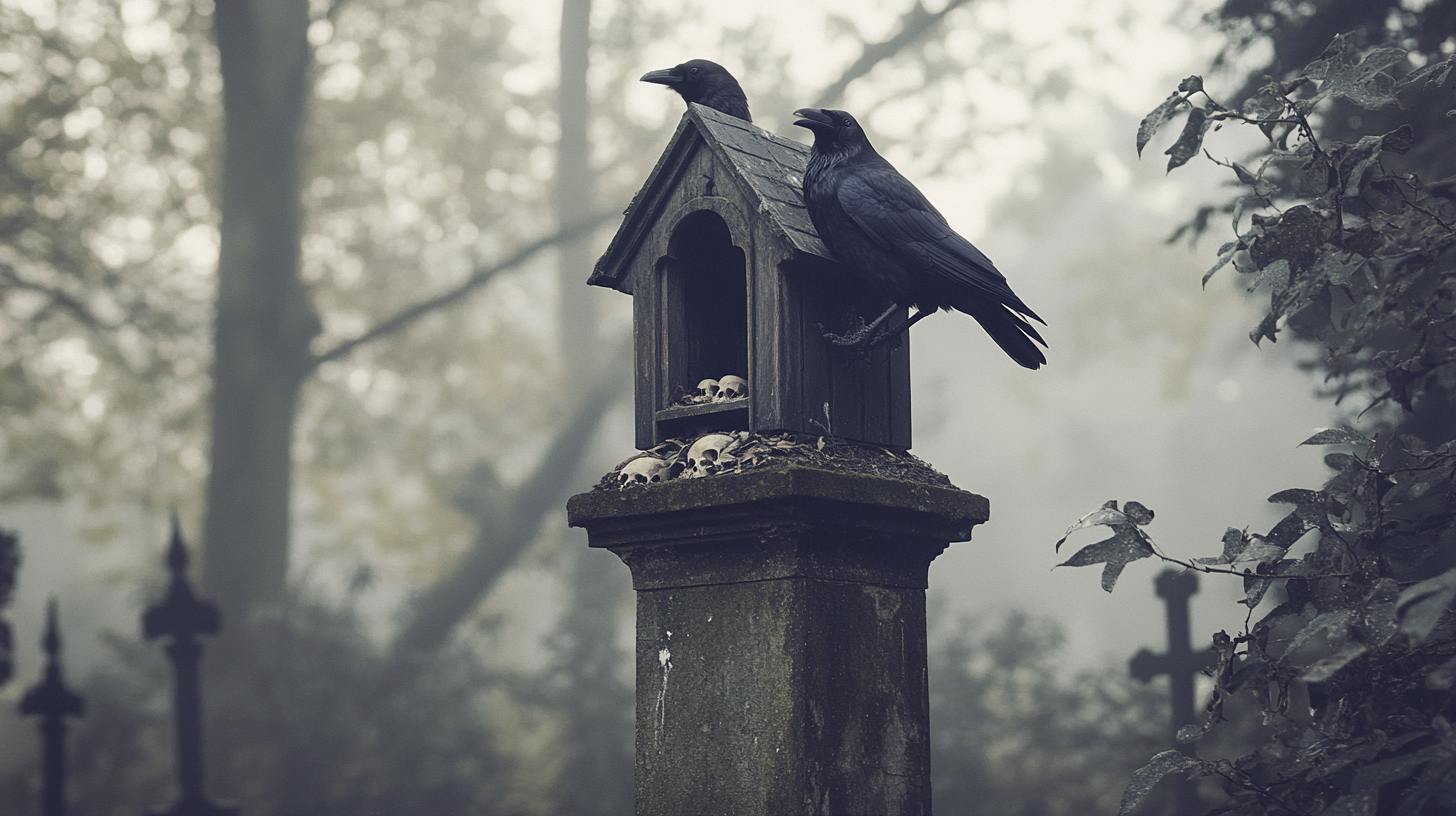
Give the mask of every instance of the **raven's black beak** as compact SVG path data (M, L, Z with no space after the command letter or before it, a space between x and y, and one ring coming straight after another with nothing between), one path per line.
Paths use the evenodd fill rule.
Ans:
M822 109L803 108L795 111L794 116L799 117L793 124L816 132L832 128L832 118Z
M671 87L682 81L682 76L677 68L666 69L653 71L641 76L640 81L657 84L665 85Z

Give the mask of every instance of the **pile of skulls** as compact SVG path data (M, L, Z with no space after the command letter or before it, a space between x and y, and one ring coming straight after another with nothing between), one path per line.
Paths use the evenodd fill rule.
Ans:
M952 486L948 478L907 451L831 438L782 432L758 433L739 431L709 433L699 437L667 440L630 458L602 477L594 489L608 490L655 484L678 478L696 478L737 472L777 464L792 464L872 475L937 486Z
M749 438L749 433L744 431L735 433L709 433L689 443L675 440L658 446L622 463L614 472L617 485L623 487L663 482L675 478L698 478L737 468L738 458L735 454Z
M704 379L697 386L695 392L684 394L676 400L677 405L694 405L721 402L745 398L747 394L747 382L744 377L729 374L717 379Z

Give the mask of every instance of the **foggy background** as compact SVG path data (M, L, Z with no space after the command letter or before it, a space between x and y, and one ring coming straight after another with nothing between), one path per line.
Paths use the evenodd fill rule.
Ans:
M850 85L834 106L856 113L875 145L1002 269L1021 298L1046 318L1049 366L1032 373L1013 364L966 315L940 313L911 332L915 454L991 502L991 520L931 565L932 644L964 616L991 627L1012 609L1058 625L1067 639L1048 670L1064 675L1106 668L1121 675L1138 647L1164 648L1163 609L1151 588L1155 564L1134 563L1113 595L1100 590L1097 570L1051 569L1097 532L1052 551L1067 526L1108 499L1140 501L1158 513L1149 532L1169 554L1185 557L1211 549L1227 526L1263 528L1279 518L1266 496L1323 480L1318 453L1295 445L1334 419L1290 342L1258 349L1247 338L1260 312L1230 273L1198 286L1227 225L1195 248L1165 240L1200 204L1216 198L1221 169L1201 161L1165 177L1166 132L1136 157L1136 124L1190 73L1229 93L1243 77L1208 71L1222 36L1199 20L1218 3L1084 0L971 0ZM95 215L93 253L156 294L171 338L135 352L163 363L127 367L99 350L85 327L32 329L24 307L7 301L6 338L32 337L6 356L26 356L43 403L4 414L0 526L20 533L24 558L11 614L17 641L17 675L0 692L0 764L15 769L36 751L32 725L15 717L15 703L41 670L37 644L47 596L59 597L71 684L117 663L115 637L136 640L141 608L160 597L167 513L176 506L190 542L202 538L211 304L218 251L216 89L207 54L170 65L167 81L195 96L185 129L154 149L103 122L64 118L65 136L93 143L105 166L66 167L114 194L120 224ZM620 219L611 218L575 250L544 252L420 322L321 365L301 389L294 433L290 586L314 603L356 611L367 639L386 652L411 622L412 599L450 574L479 531L460 496L502 496L535 472L558 428L605 367L628 379L631 370L609 354L563 353L562 302L572 298L596 320L594 348L610 349L629 328L630 298L583 284ZM500 0L469 4L346 0L330 19L314 8L314 93L306 137L302 274L323 329L312 348L320 353L555 228L560 15L555 4ZM636 77L698 56L721 62L741 80L759 126L807 142L789 122L864 51L894 34L911 2L591 2L589 200L620 212L649 171L683 112L678 96ZM518 688L570 661L572 633L603 648L604 674L631 689L632 601L626 568L568 528L560 501L448 636L447 648L477 656L493 673L478 702L497 739L511 812L560 812L561 750L572 730ZM117 33L134 57L161 60L185 34L185 3L125 0L114 17L100 5L0 0L10 21L25 16L84 45ZM627 395L595 429L563 495L583 491L633 450ZM1213 631L1242 625L1239 583L1205 576L1193 604L1195 647ZM1222 159L1252 147L1245 134L1212 134L1207 146ZM450 83L475 71L498 84L483 98ZM8 104L32 69L5 60ZM160 166L173 185L146 180L145 166ZM49 483L34 476L37 459L54 462ZM87 15L111 21L88 36Z

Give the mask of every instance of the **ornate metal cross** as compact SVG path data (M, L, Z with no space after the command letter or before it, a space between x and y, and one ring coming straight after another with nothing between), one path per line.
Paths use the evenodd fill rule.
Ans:
M220 613L216 604L197 598L187 578L188 553L175 514L172 521L172 538L165 558L172 576L167 596L161 603L150 606L143 615L143 634L149 640L164 635L172 637L165 650L174 665L174 707L178 782L180 797L176 805L161 816L235 816L236 809L212 804L206 798L203 781L204 776L199 665L203 647L197 636L216 634L221 629Z
M47 657L43 679L26 692L20 703L20 711L23 716L40 716L39 729L42 735L43 753L42 778L42 816L63 816L66 812L65 790L66 768L65 737L66 729L65 716L81 716L84 711L84 700L65 685L60 659L61 641L59 630L56 598L50 598L47 610L47 626L42 642Z

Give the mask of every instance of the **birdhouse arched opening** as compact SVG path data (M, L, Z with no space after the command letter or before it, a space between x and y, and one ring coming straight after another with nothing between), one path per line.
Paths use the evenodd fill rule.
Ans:
M703 393L699 385L727 377L748 378L748 298L745 250L735 245L728 223L715 211L704 209L689 213L674 227L662 265L664 348L666 403L669 407L658 415L659 433L665 437L706 430L746 429L748 408L745 396L715 391L716 384L707 385L710 393Z

